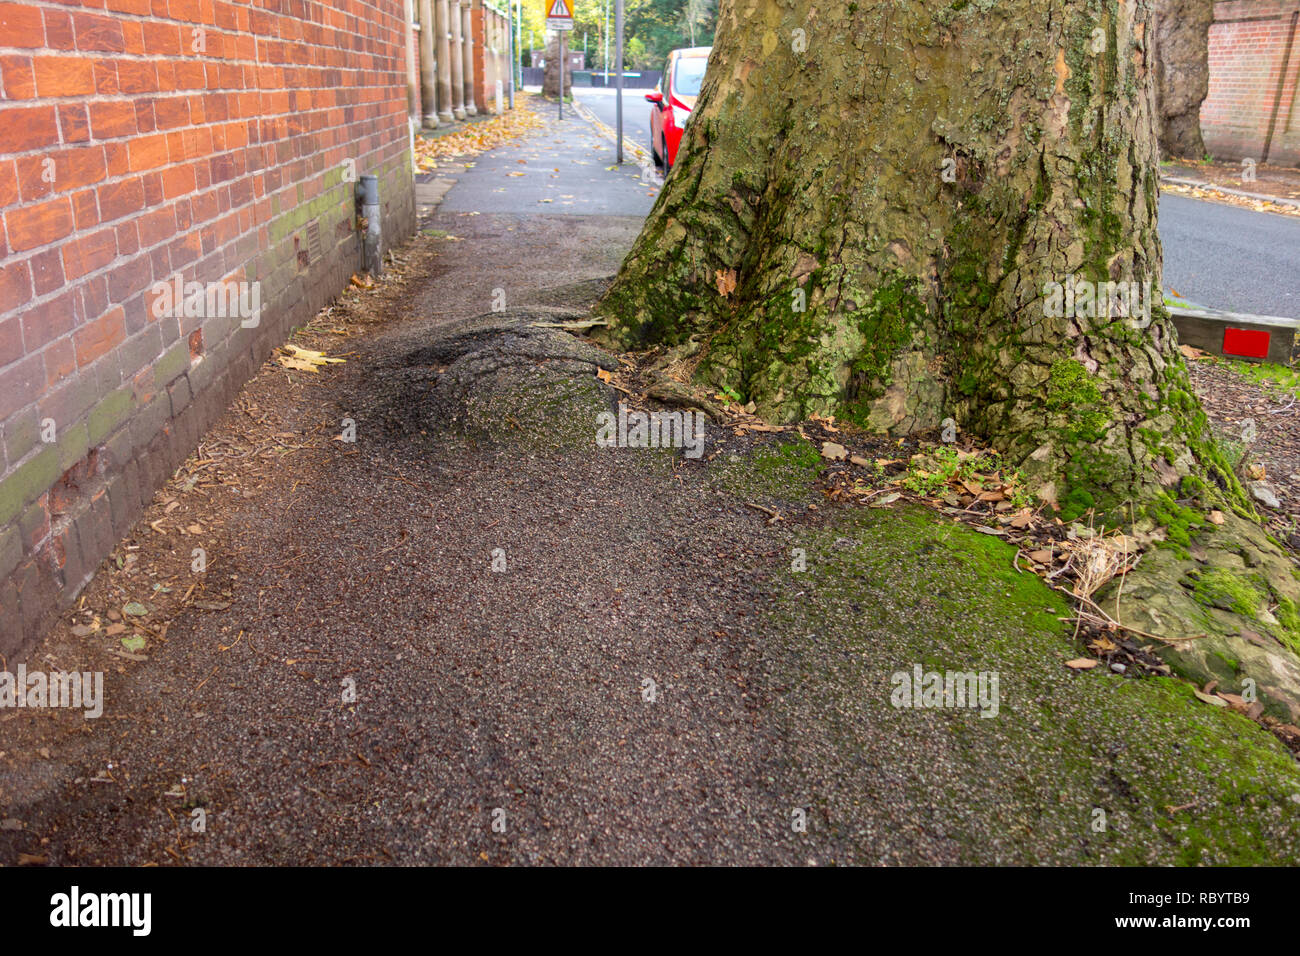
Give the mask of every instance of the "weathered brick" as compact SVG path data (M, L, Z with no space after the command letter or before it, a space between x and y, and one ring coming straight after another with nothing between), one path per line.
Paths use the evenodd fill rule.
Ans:
M76 521L70 521L56 533L52 542L62 574L62 588L69 597L81 588L93 574L97 562L92 555L87 553L86 545L81 539L80 527Z
M61 467L65 469L71 468L75 463L84 458L89 450L88 425L84 422L78 422L59 431L58 436L59 462Z
M26 4L16 3L0 3L0 34L6 38L5 45L18 47L37 48L44 45L44 24L41 10Z
M5 581L17 566L22 557L24 552L21 534L16 526L10 526L0 530L0 581Z
M166 387L171 403L171 414L173 418L179 415L188 405L192 397L187 377L182 376Z
M0 420L6 419L25 406L35 402L40 395L45 383L44 363L40 354L32 354L0 370Z
M91 14L77 13L73 19L77 48L84 51L96 51L121 52L125 51L125 42L121 22L115 18Z
M89 107L91 127L97 139L106 139L124 136L133 136L138 132L135 110L129 102L113 101L92 103Z
M109 228L69 242L63 247L64 273L70 281L99 269L113 261L117 253L116 230Z
M60 105L58 112L61 135L64 143L84 143L90 140L90 130L88 114L86 106L79 104Z
M29 261L32 271L33 283L36 295L43 296L61 287L65 282L65 277L63 271L60 250L54 248L35 254Z
M138 514L138 480L136 473L138 466L133 463L109 482L108 489L113 536L120 539L127 533Z
M42 97L56 97L94 94L95 90L93 61L77 57L35 56L32 61L38 95Z
M6 525L51 485L60 473L57 448L51 445L42 448L0 482L0 527Z
M6 98L12 101L35 97L35 80L30 56L5 55L0 57L0 80L2 80Z
M83 417L99 398L99 387L96 375L88 371L72 376L62 385L42 398L39 404L40 415L42 419L48 418L53 420L58 428L65 428Z
M160 394L146 404L132 417L130 425L132 440L137 448L148 446L164 429L170 417L170 402L166 394Z
M29 559L23 562L15 572L18 585L18 603L22 618L23 635L29 636L39 631L51 614L53 603L57 596L57 590L45 565L41 562Z
M35 407L30 407L14 415L0 427L0 441L3 445L7 467L15 465L29 454L41 439L40 430L40 415Z
M124 387L103 398L91 411L88 419L89 441L97 446L105 437L119 425L126 421L134 406L132 391L129 387Z
M41 353L45 366L47 391L61 386L77 369L75 347L70 337L64 337L48 345Z
M93 495L86 510L76 519L83 550L96 566L106 558L112 550L117 540L112 527L111 505L106 492L102 489Z
M79 366L84 367L110 351L121 343L125 338L124 312L120 306L115 306L107 313L81 327L74 335Z
M50 530L50 516L47 493L42 495L24 510L17 524L24 539L25 549L30 553L35 553L48 537Z

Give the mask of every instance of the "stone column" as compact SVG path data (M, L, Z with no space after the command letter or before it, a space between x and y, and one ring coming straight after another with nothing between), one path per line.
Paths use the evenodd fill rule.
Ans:
M463 98L463 41L461 35L462 20L458 0L451 0L449 11L449 35L451 70L451 108L456 119L463 120L466 116Z
M477 115L474 82L474 64L472 10L470 2L466 2L461 5L462 21L464 100L465 111L467 115Z
M439 125L437 110L434 51L435 47L435 28L433 10L433 0L419 0L420 21L419 44L419 75L422 110L422 122L425 127L434 128Z
M448 123L453 122L450 40L449 0L433 0L435 14L434 21L430 26L430 31L434 41L436 52L437 80L437 107L439 120Z

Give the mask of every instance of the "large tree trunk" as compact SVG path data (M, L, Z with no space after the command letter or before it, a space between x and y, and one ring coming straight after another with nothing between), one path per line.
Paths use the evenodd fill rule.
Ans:
M560 66L561 62L559 46L559 40L558 35L547 44L544 61L543 82L543 95L548 96L558 96L560 81ZM570 69L564 68L564 96L571 96L571 87L572 77ZM569 41L566 37L565 44L567 56Z
M1162 301L1148 0L990 0L895 3L837 0L731 0L723 4L708 75L674 172L600 309L612 321L610 334L620 345L676 344L696 335L707 342L699 375L755 401L763 413L784 421L828 411L891 434L931 429L950 416L963 428L989 439L1071 512L1148 500L1193 475L1226 499L1240 500L1240 488L1216 450L1183 366ZM1048 284L1075 281L1149 283L1150 316L1054 315Z
M1213 19L1213 0L1155 0L1156 97L1160 148L1164 156L1201 159L1205 152L1200 125L1200 107L1208 93L1209 78L1208 57L1208 31Z

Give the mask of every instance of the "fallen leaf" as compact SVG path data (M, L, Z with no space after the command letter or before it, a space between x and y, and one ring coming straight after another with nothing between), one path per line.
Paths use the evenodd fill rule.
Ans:
M847 459L848 451L846 447L840 444L833 442L824 442L822 446L821 453L822 457L831 460L839 461Z
M597 368L597 377L603 382L608 383L613 379L611 374L608 370L601 368Z
M1085 670L1094 668L1101 662L1092 658L1078 658L1065 662L1065 666L1077 670Z
M135 635L121 639L121 643L126 650L132 652L138 652L144 649L146 645L146 640L138 635Z
M126 604L122 609L125 614L136 616L146 616L149 612L147 608L139 602L132 601Z
M716 274L716 286L720 295L724 297L729 296L731 292L735 290L737 283L737 272L733 269L729 269L725 271L719 269Z
M286 353L277 357L283 367L301 371L316 372L319 365L343 363L345 360L326 356L323 352L304 349L292 344L287 344L281 348Z
M1192 687L1193 694L1200 700L1217 707L1228 707L1228 701L1214 695L1204 693Z

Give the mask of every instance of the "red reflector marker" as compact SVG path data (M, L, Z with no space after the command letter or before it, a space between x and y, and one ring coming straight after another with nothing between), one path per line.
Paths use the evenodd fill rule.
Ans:
M1224 355L1233 355L1258 358L1266 358L1268 354L1270 341L1270 332L1261 330L1251 330L1235 328L1225 328L1222 348Z

